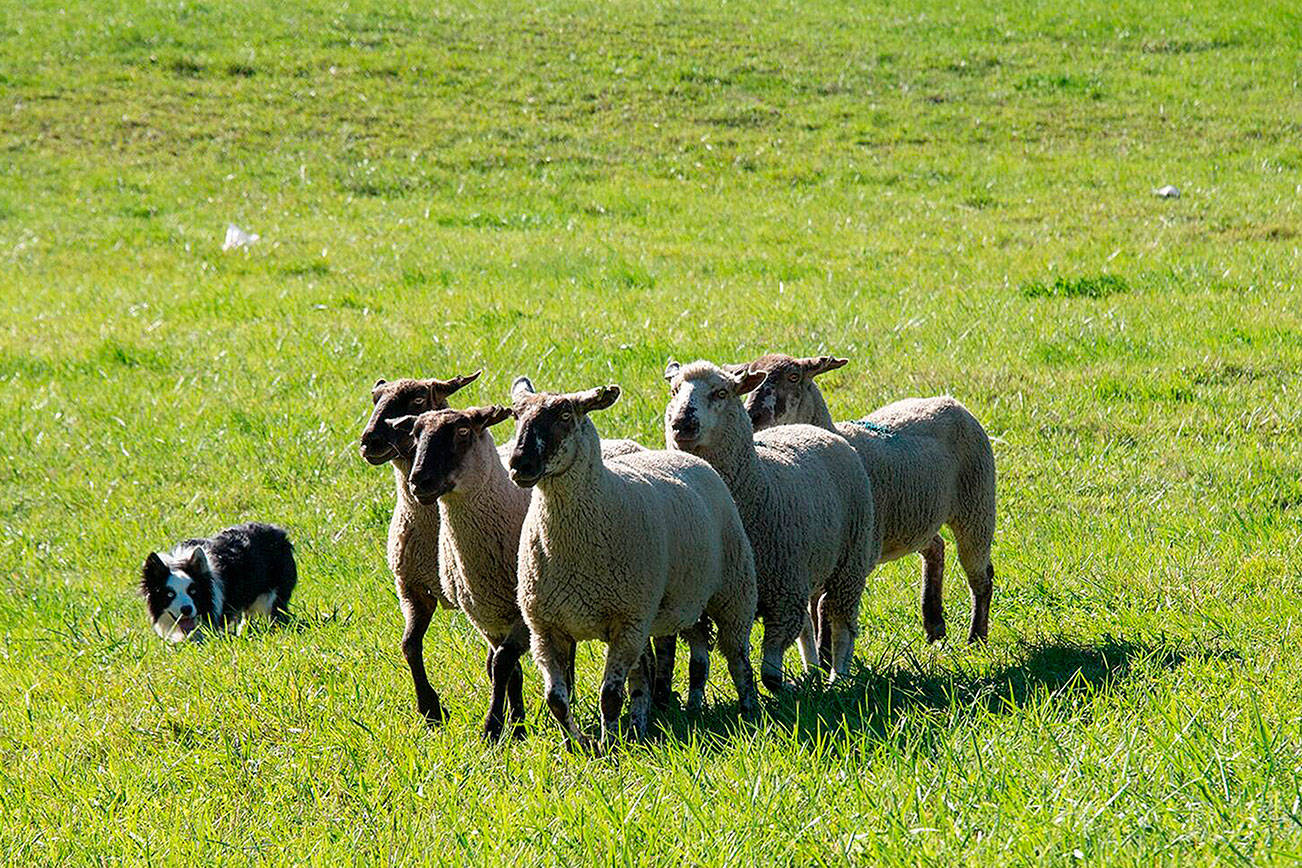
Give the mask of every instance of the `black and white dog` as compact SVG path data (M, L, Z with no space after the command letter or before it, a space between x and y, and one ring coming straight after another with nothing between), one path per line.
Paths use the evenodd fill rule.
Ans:
M258 613L282 624L288 617L288 601L298 579L292 546L284 530L270 524L250 523L226 529L208 539L188 539L176 545L169 553L150 552L143 566L139 590L146 599L150 620L159 636L171 642L201 639L201 627L211 630L223 630L241 619Z

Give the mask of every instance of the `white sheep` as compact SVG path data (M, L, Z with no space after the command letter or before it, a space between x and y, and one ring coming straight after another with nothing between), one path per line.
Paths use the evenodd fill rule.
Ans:
M387 537L387 562L395 578L396 588L405 623L401 646L412 676L419 712L432 724L442 723L447 717L437 693L429 682L423 661L423 641L436 608L452 608L452 604L442 593L438 565L439 516L437 507L421 505L411 494L407 482L411 467L410 455L402 454L398 437L388 423L395 419L449 406L446 398L481 375L477 372L448 379L402 379L391 382L379 379L372 390L373 409L361 435L360 450L362 457L373 465L392 463L396 484L395 503Z
M630 722L634 735L644 734L649 703L650 655L645 653L648 639L682 633L691 648L689 708L700 704L708 671L709 619L716 626L718 647L727 661L743 713L750 713L757 703L749 655L749 636L756 603L754 560L738 512L723 481L704 461L682 453L644 451L602 462L597 431L588 414L612 405L621 391L613 385L570 394L536 393L527 378L518 378L512 389L518 431L509 464L515 483L536 489L520 535L518 601L532 635L532 654L544 677L548 707L574 742L589 744L574 722L563 666L564 653L571 641L601 639L608 644L601 694L602 742L608 740L622 710L627 680L631 691Z
M973 597L969 642L986 639L994 573L990 554L996 514L996 472L990 440L980 423L962 404L949 396L907 399L885 406L861 420L834 423L814 377L845 365L847 360L826 356L803 359L772 353L733 369L767 374L767 380L747 398L747 408L756 432L796 422L839 432L859 454L871 480L881 538L881 561L888 561L916 551L923 557L922 617L929 642L943 638L946 631L942 601L944 543L938 532L943 523L951 528Z
M764 621L762 681L773 692L783 687L782 656L799 635L802 655L807 671L819 663L808 607L821 597L821 613L832 626L825 634L830 643L822 663L831 667L833 680L844 676L852 656L861 596L867 576L879 553L870 484L857 455L842 438L811 426L790 426L755 436L740 397L763 381L764 374L731 374L704 360L683 366L671 361L664 372L672 393L665 414L666 443L706 459L724 478L737 504L754 552L759 593L758 614Z

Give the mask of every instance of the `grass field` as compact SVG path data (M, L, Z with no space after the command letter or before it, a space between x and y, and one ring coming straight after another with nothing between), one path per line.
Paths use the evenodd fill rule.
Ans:
M0 10L0 848L9 864L471 863L476 864L1292 864L1302 857L1302 337L1302 19L1293 3L730 2L725 4L473 3L43 0ZM535 733L526 742L489 748L476 735L488 699L479 640L463 617L439 617L426 644L431 674L455 718L437 733L419 722L398 644L400 617L383 554L393 476L360 460L355 446L375 378L486 370L458 403L499 403L518 372L556 390L619 382L625 397L596 420L603 433L660 445L666 357L739 361L769 350L848 355L851 365L823 379L835 415L848 418L901 396L949 392L968 404L995 439L1001 498L989 647L926 646L917 609L918 559L886 564L870 578L852 682L766 705L755 725L739 725L734 695L718 660L705 715L660 714L657 739L601 760L567 754L526 667ZM296 628L173 649L151 635L132 585L148 550L253 517L290 527L301 563ZM583 646L578 664L582 722L593 732L600 646ZM968 591L952 557L945 600L953 638L966 631ZM249 251L220 250L228 220L263 236Z

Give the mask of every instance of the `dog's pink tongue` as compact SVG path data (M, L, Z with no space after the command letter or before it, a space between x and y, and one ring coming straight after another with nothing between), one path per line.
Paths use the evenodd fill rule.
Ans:
M177 626L184 634L188 634L194 630L196 626L196 622L194 618L184 618L177 621Z

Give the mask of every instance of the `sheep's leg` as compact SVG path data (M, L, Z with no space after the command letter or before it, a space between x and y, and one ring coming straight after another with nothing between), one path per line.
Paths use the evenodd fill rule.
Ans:
M566 666L566 672L567 686L569 693L571 703L577 695L576 674L577 641L571 640L569 648Z
M608 744L618 726L624 703L628 676L645 652L649 639L646 629L627 628L613 637L608 647L600 699L602 735L602 745Z
M590 745L590 740L581 733L573 718L569 691L567 685L567 660L571 659L574 646L573 640L551 633L533 633L532 642L532 655L543 676L545 697L548 708L563 728L570 743L586 748Z
M808 616L803 598L798 604L788 605L766 618L764 626L761 672L761 679L766 689L775 694L787 690L794 689L796 685L785 679L782 662L785 650L795 642Z
M960 560L968 580L972 597L972 610L971 623L968 641L972 643L987 640L989 609L992 596L994 572L989 556L988 549L975 554L967 551L960 544L959 551Z
M652 647L649 643L643 653L629 674L628 680L629 694L629 717L631 730L637 739L645 736L648 726L649 711L652 699L652 687L654 680L654 659Z
M677 639L675 635L654 637L653 641L655 656L655 678L653 692L653 702L655 706L665 708L676 708L679 703L678 698L673 689L673 677Z
M932 539L927 546L919 551L924 563L921 597L921 612L928 642L935 642L944 638L946 631L942 599L945 543L938 533Z
M523 738L526 734L525 721L527 713L522 696L523 674L520 659L526 652L529 644L529 630L521 621L503 643L503 648L508 649L514 654L514 661L506 689L506 693L513 738Z
M492 700L483 728L484 738L495 741L501 737L505 724L506 704L510 703L513 721L518 726L523 720L522 672L519 660L523 652L523 646L509 640L493 650L492 671Z
M405 626L401 644L402 652L409 666L416 694L418 709L430 725L438 725L446 720L447 714L442 708L438 695L428 680L423 659L423 640L433 615L433 606L420 598L420 590L410 594L401 594L400 601L405 620Z
M683 637L690 647L689 670L689 689L687 707L688 711L696 711L702 707L709 674L709 645L710 633L709 622L704 618L694 626L683 632Z
M715 617L718 634L717 645L727 664L738 695L739 709L743 715L749 716L757 712L758 700L750 658L750 635L753 623L749 618L737 619L722 611Z
M855 638L857 633L861 599L866 580L865 574L870 566L851 559L849 563L841 565L833 576L829 577L826 591L820 603L820 617L825 625L826 637L823 641L830 646L830 684L847 676L853 655Z
M820 668L820 634L815 630L815 626L811 613L816 612L818 605L818 594L810 597L808 607L803 614L804 618L798 638L799 650L806 673Z
M813 617L818 626L817 632L820 669L824 671L831 671L833 664L833 656L832 631L829 616L830 608L827 604L827 595L823 594L818 599L816 607L813 611Z

